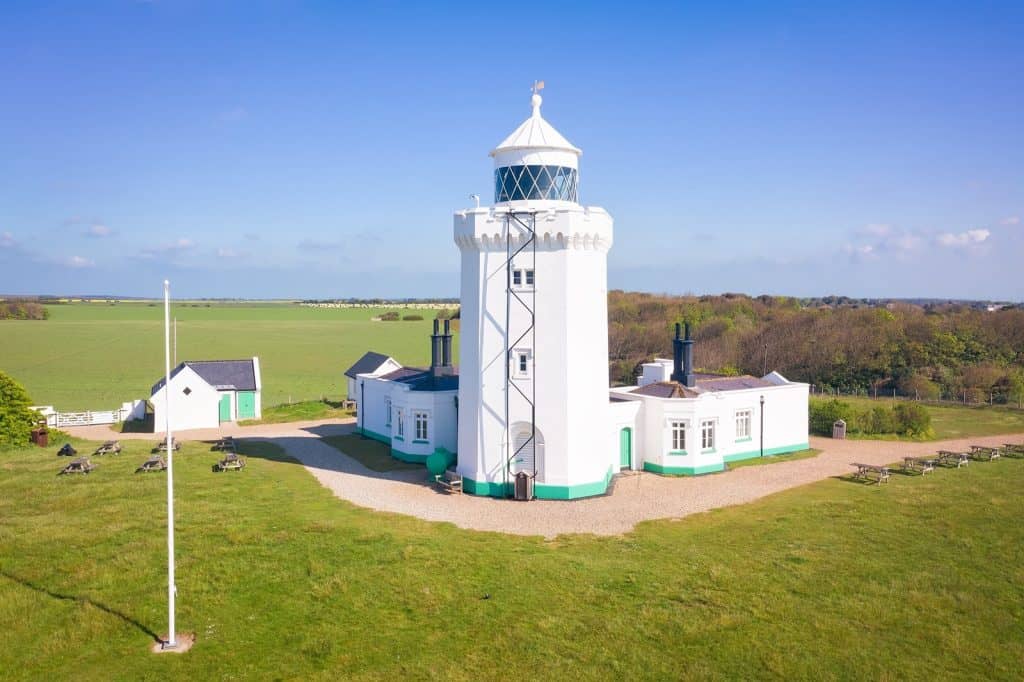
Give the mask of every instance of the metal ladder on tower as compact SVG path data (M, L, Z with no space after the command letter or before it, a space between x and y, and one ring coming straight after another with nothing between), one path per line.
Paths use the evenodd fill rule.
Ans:
M536 211L511 211L505 214L506 258L505 267L506 277L505 354L505 413L504 417L506 454L505 471L505 494L509 495L509 482L512 477L512 468L522 453L528 449L533 452L531 480L536 478L536 414L535 337L536 325L535 302L537 237L536 232ZM529 413L529 436L517 445L511 433L512 399L517 396L526 403ZM529 347L529 376L530 382L529 395L513 380L514 352L527 338ZM521 333L512 341L512 319L513 309L520 309L526 312L528 321ZM517 289L514 285L514 270L520 270L520 286L525 286L526 270L532 271L533 281L528 289ZM517 232L514 244L513 231Z

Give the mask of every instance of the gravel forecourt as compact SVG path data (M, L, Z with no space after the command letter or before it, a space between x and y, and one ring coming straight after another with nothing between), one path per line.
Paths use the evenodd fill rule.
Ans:
M960 450L974 444L995 446L1024 440L1024 434L1004 435L922 443L811 438L811 447L823 450L817 457L759 466L747 466L717 474L694 477L673 477L644 473L627 473L614 478L608 494L599 497L568 501L537 500L527 503L466 495L451 495L437 490L423 469L376 473L321 441L320 436L352 433L353 423L326 422L303 422L242 427L225 423L224 428L180 432L181 440L212 440L228 434L241 438L271 441L281 446L336 496L365 508L414 516L429 521L448 522L462 528L550 538L569 533L617 535L629 532L640 521L683 517L721 507L746 503L776 492L853 472L850 462L880 465L901 462L903 457L933 455L938 449ZM155 434L115 434L106 426L67 428L72 435L93 440L126 439L158 440Z

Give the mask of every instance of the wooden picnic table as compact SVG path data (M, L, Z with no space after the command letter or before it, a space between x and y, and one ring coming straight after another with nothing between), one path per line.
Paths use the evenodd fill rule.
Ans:
M121 452L122 448L119 441L113 440L111 441L107 441L97 448L93 455L118 454Z
M1000 449L987 446L971 445L971 457L975 459L991 461L1000 457Z
M857 472L854 477L866 480L874 480L879 485L883 482L887 482L890 475L889 467L885 466L881 466L859 463L851 463L851 466L857 467Z
M167 452L167 442L166 438L157 442L157 445L153 449L154 452ZM178 440L172 437L171 440L172 446L175 452L180 451L181 444Z
M904 459L904 469L910 471L920 471L922 475L934 471L936 463L935 458L906 456Z
M87 474L95 468L95 467L88 458L84 457L74 459L70 462L60 471L58 475L77 473Z
M459 494L463 493L463 477L454 471L447 469L444 473L435 475L434 478L436 484L448 493Z
M969 465L970 461L970 457L967 453L944 450L940 450L937 454L937 459L940 464L947 464L956 463L957 468Z
M233 452L227 454L224 458L213 467L217 471L235 470L237 471L242 469L245 465L245 460Z
M153 455L143 463L136 471L136 473L141 472L156 472L166 470L167 466L162 456L158 455Z
M1006 443L1002 446L1005 453L1012 456L1017 455L1024 455L1024 443Z
M229 451L235 451L236 447L236 440L231 436L226 436L215 442L212 449L214 450Z

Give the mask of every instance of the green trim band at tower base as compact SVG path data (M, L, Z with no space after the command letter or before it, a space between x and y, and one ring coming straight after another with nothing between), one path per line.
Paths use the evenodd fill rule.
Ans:
M664 475L683 475L692 476L720 472L725 469L724 464L714 464L694 467L678 466L665 466L660 464L649 462L644 462L643 470L653 473Z
M428 455L422 454L405 453L393 447L391 449L391 456L404 462L421 464L425 464Z
M767 448L763 451L765 456L770 456L791 453L809 449L810 447L809 443L805 442L800 444L771 448ZM754 458L759 457L761 453L759 449L756 450L726 455L723 458L726 463L730 462L741 461Z
M588 483L573 485L552 485L539 483L534 486L534 494L537 499L564 500L577 499L605 494L614 471L609 469L603 480ZM479 481L463 478L463 491L475 495L499 498L512 497L514 492L514 483Z

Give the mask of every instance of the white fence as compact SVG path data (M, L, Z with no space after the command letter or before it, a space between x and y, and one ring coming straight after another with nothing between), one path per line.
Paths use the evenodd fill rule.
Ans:
M44 416L48 426L59 428L70 426L83 426L103 424L111 424L125 420L133 413L129 403L119 409L110 410L75 412L58 412L51 406L39 406L31 408L36 410Z

